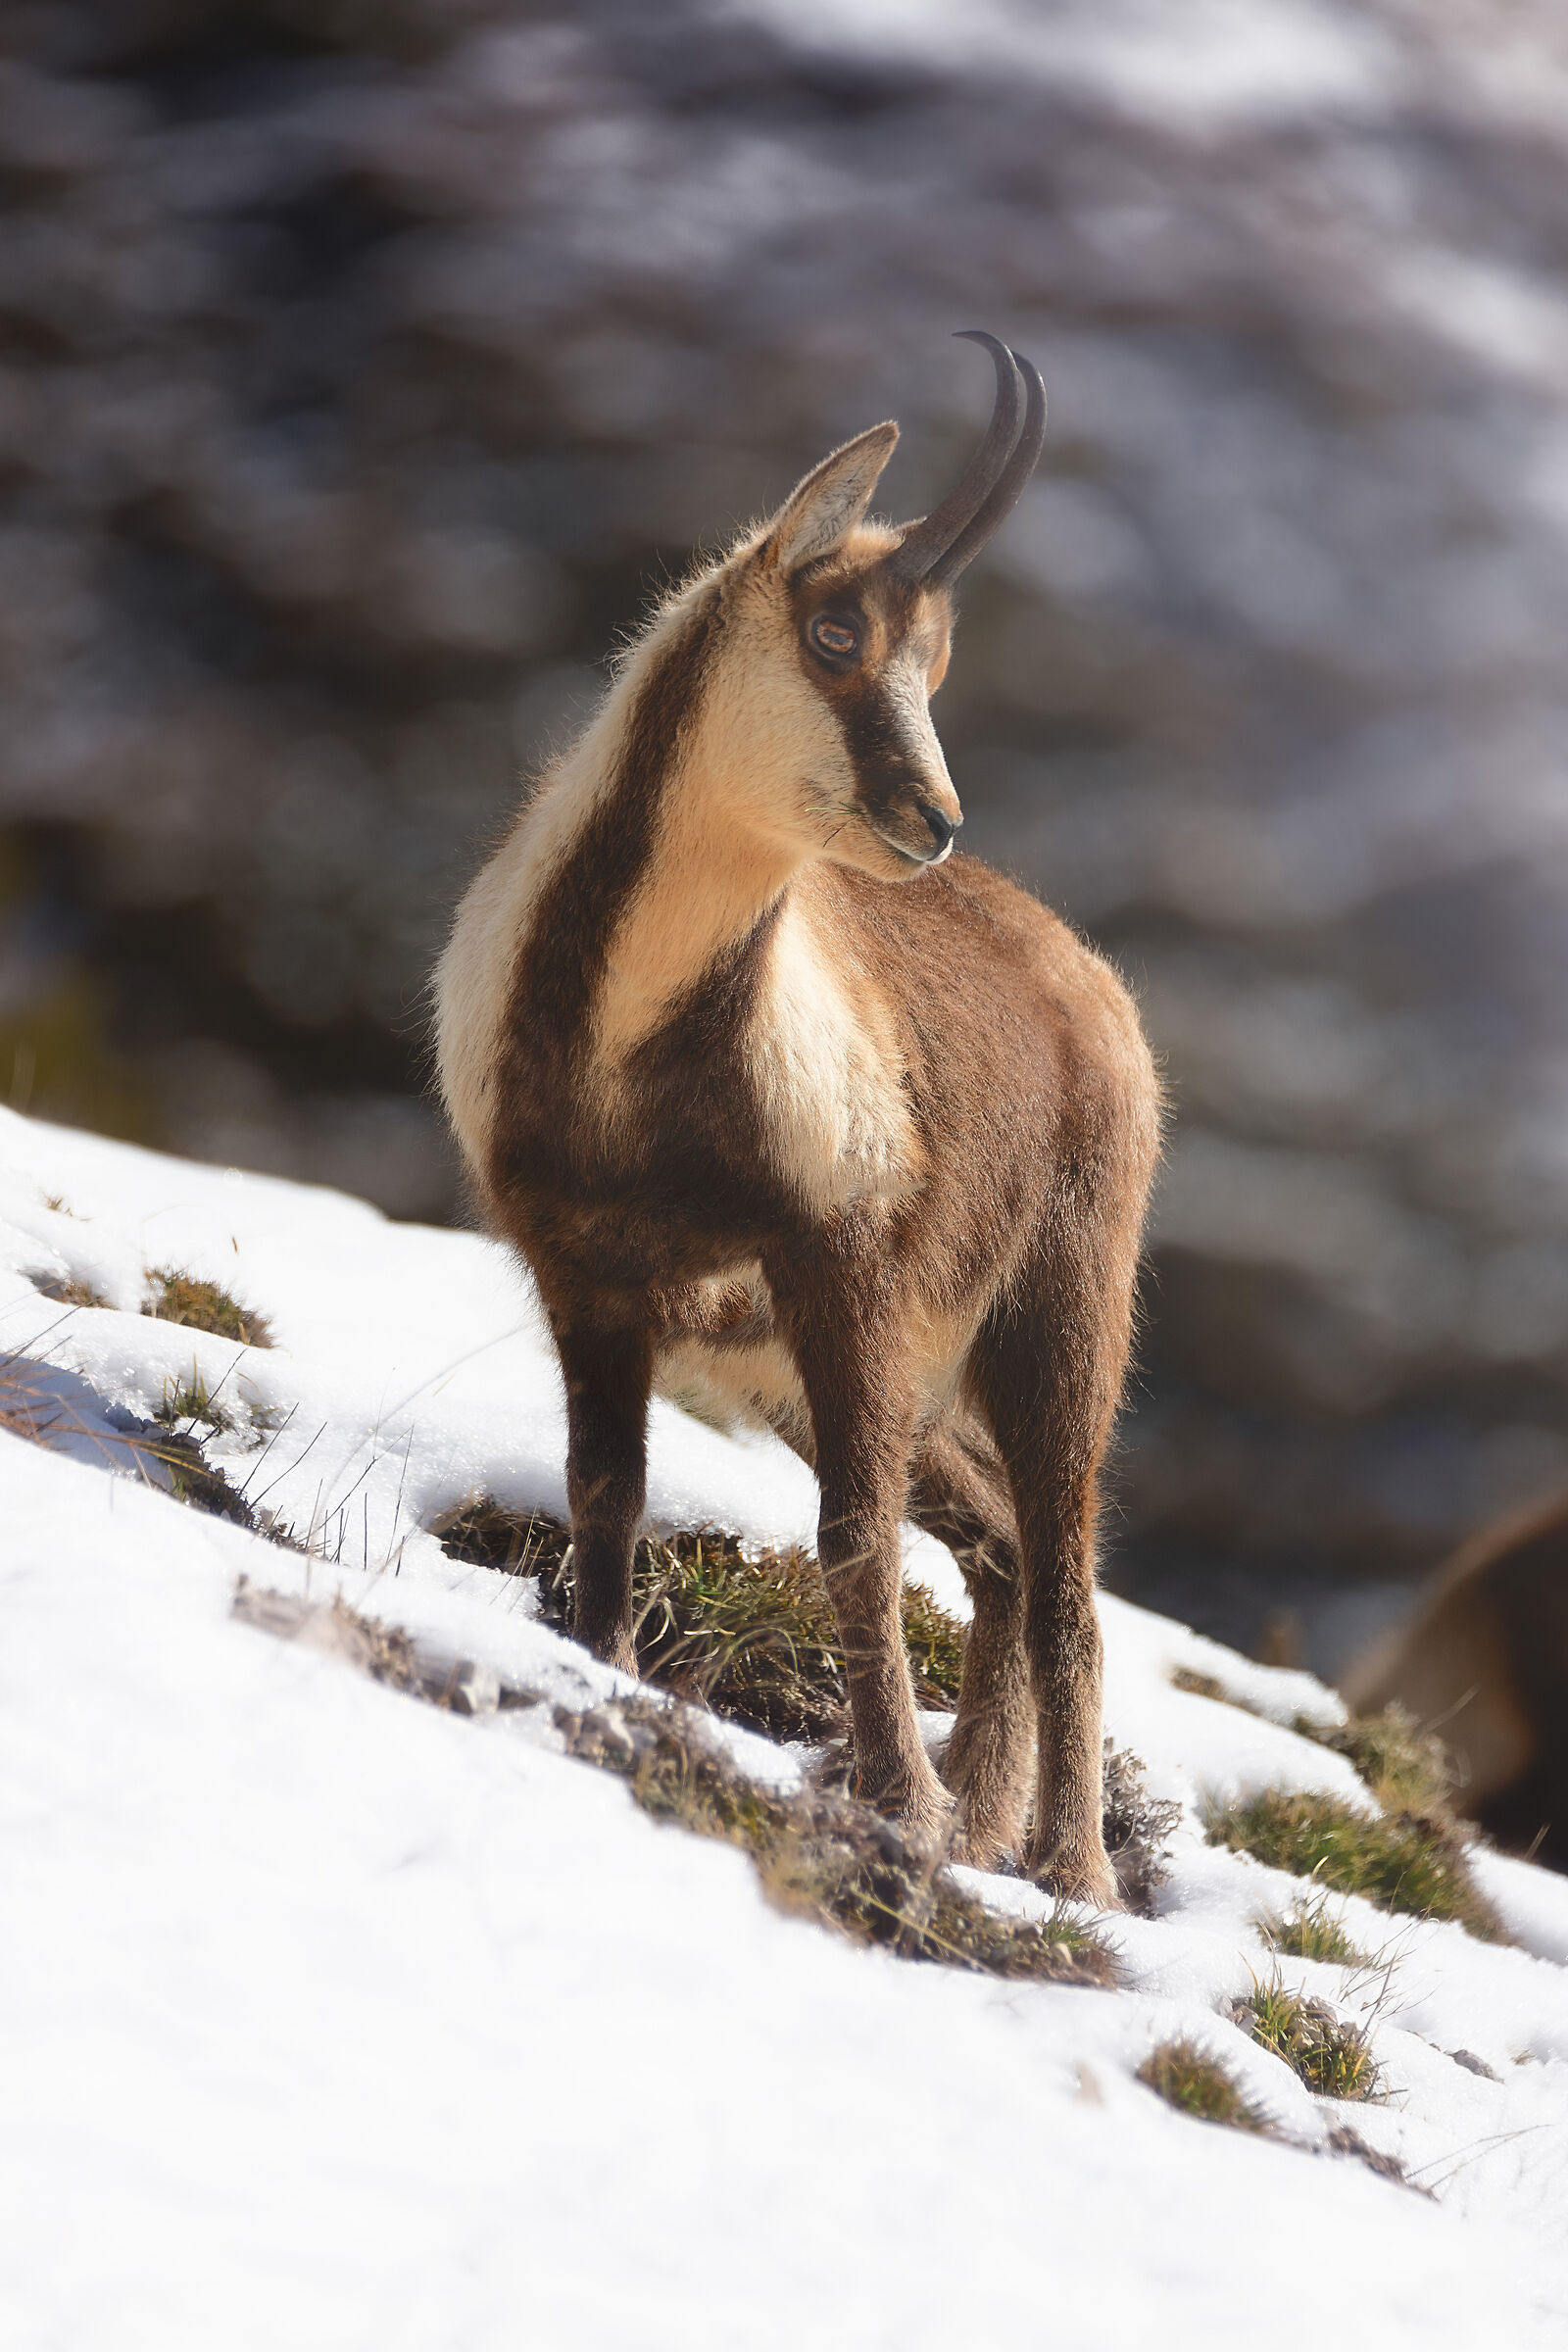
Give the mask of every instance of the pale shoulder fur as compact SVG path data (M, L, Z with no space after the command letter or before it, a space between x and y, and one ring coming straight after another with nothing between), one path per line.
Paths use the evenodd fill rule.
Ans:
M810 890L801 885L793 892L773 933L747 1048L763 1127L777 1168L807 1206L820 1214L867 1196L891 1199L907 1193L919 1178L920 1149L903 1086L903 1061L894 1018L868 975L850 961L845 941L820 920Z
M629 689L634 692L639 671L658 654L682 605L666 607L650 632L628 654L612 691L577 742L548 770L519 810L503 844L479 872L459 906L451 938L436 969L433 986L438 1065L447 1112L471 1169L482 1168L494 1118L493 1078L499 1059L499 1043L518 960L530 935L535 907L549 880L612 785L626 721Z

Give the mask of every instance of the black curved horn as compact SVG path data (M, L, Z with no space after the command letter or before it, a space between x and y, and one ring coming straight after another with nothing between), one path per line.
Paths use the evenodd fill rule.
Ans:
M976 513L923 576L928 586L945 586L957 576L1001 525L1017 502L1035 468L1044 444L1046 421L1046 396L1043 382L1033 364L1014 352L1010 355L1026 387L1027 399L1023 425L1004 468Z
M1001 340L983 330L959 330L959 338L979 341L993 357L997 380L994 413L980 448L957 485L926 518L910 526L897 550L886 561L892 575L910 582L928 578L986 507L1000 483L1018 435L1021 384L1013 355Z

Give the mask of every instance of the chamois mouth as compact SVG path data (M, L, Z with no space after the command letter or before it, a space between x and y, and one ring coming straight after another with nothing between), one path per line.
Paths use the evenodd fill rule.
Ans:
M926 853L915 852L877 825L867 822L869 829L912 867L919 869L940 864L951 855L953 844L951 837L941 849Z

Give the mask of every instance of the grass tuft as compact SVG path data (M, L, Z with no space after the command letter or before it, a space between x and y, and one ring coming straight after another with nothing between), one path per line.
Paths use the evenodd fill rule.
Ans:
M1265 1983L1254 1982L1251 1998L1232 2004L1232 2020L1262 2046L1288 2064L1313 2093L1343 2100L1366 2100L1379 2095L1382 2078L1365 2032L1339 2016L1328 2004L1309 1995L1287 1989L1277 1973Z
M842 1733L849 1695L837 1628L819 1572L808 1554L794 1549L748 1558L736 1537L703 1529L638 1543L633 1573L634 1636L642 1678L769 1738L820 1740ZM543 1617L559 1630L569 1631L573 1586L569 1530L545 1514L510 1514L491 1501L469 1505L441 1531L442 1545L452 1556L538 1580ZM964 1630L923 1588L911 1585L905 1593L906 1634L917 1696L923 1705L952 1707L957 1698Z
M1128 1751L1115 1749L1107 1738L1103 1746L1102 1834L1122 1900L1130 1910L1145 1918L1154 1915L1154 1895L1169 1875L1165 1865L1169 1838L1182 1816L1179 1802L1152 1799L1146 1790L1143 1760Z
M752 1855L764 1890L776 1907L900 1956L1009 1979L1105 1986L1117 1982L1114 1957L1094 1932L1057 1908L1042 1923L1005 1917L960 1888L944 1868L944 1846L907 1836L866 1805L814 1788L780 1793L742 1775L714 1743L701 1713L649 1697L609 1702L578 1716L557 1710L556 1725L571 1754L618 1773L640 1806L654 1817L739 1846Z
M1284 1916L1258 1921L1258 1931L1267 1948L1281 1957L1295 1957L1364 1970L1374 1968L1376 1961L1353 1943L1337 1918L1332 1915L1326 1894L1320 1894L1314 1899L1294 1905Z
M1314 1792L1272 1788L1230 1807L1209 1809L1204 1822L1208 1842L1250 1854L1268 1865L1343 1892L1359 1893L1386 1910L1423 1918L1457 1921L1473 1935L1489 1940L1502 1940L1500 1925L1470 1876L1465 1838L1454 1823L1442 1816L1407 1812L1366 1816L1338 1799Z
M85 1281L45 1276L33 1278L35 1287L41 1295L58 1303L80 1308L110 1309L113 1302Z
M142 1310L149 1316L186 1327L199 1329L250 1347L270 1348L273 1342L268 1319L235 1299L223 1286L170 1267L149 1272L154 1294Z
M172 1497L204 1512L249 1529L256 1525L246 1499L220 1472L209 1466L191 1430L176 1430L170 1425L169 1432L152 1450L168 1470Z
M546 1513L526 1514L510 1512L486 1497L468 1505L437 1527L438 1538L449 1556L511 1575L554 1577L570 1548L569 1529Z
M1443 1742L1431 1732L1422 1730L1408 1711L1396 1702L1379 1715L1331 1723L1298 1714L1291 1728L1300 1737L1347 1756L1380 1805L1389 1810L1438 1814L1446 1808L1453 1783L1451 1764ZM1173 1688L1257 1715L1259 1709L1226 1689L1215 1677L1178 1666L1169 1677Z
M1347 1756L1380 1805L1389 1811L1437 1816L1446 1810L1452 1786L1451 1768L1444 1743L1432 1733L1423 1731L1406 1709L1396 1702L1377 1716L1350 1719L1341 1726L1326 1726L1299 1717L1295 1727L1298 1733Z
M704 1529L642 1542L635 1549L633 1583L634 1637L642 1679L774 1740L841 1740L847 1727L848 1690L836 1622L816 1563L804 1551L766 1552L750 1559L735 1537ZM537 1580L545 1622L569 1633L573 1588L569 1529L546 1513L516 1514L485 1499L467 1506L438 1532L450 1556ZM1165 1875L1163 1850L1181 1807L1148 1797L1140 1759L1105 1745L1105 1838L1125 1903L1147 1917ZM910 1584L903 1592L906 1640L917 1699L927 1707L952 1709L957 1703L965 1630L922 1586ZM824 1787L849 1768L848 1749L821 1769Z
M217 1401L217 1393L211 1389L200 1371L193 1365L189 1379L166 1379L162 1400L153 1417L160 1426L172 1430L183 1427L189 1433L199 1426L212 1435L229 1432L236 1424L227 1408Z
M1253 2132L1269 2132L1269 2121L1250 2106L1230 2072L1199 2044L1184 2037L1158 2044L1138 2071L1138 2080L1178 2110L1197 2119Z
M169 1471L172 1497L216 1517L224 1518L284 1548L305 1554L311 1548L270 1511L254 1509L245 1494L206 1460L192 1429L167 1426L167 1433L150 1449Z
M916 1582L906 1582L903 1588L904 1630L917 1702L924 1707L953 1709L956 1706L961 1679L966 1634L962 1623L940 1605L927 1588ZM813 1565L812 1574L819 1579L819 1572Z

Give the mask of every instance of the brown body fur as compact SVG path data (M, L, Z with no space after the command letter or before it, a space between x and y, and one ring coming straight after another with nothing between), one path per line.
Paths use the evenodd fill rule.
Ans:
M585 739L547 781L466 901L438 981L442 1085L487 1217L533 1268L565 1375L580 1638L630 1670L630 1556L644 1508L645 1414L655 1386L715 1416L765 1421L811 1462L821 1486L819 1556L846 1647L859 1790L915 1828L938 1829L957 1799L961 1851L983 1864L1022 1841L1038 1735L1029 1865L1071 1894L1115 1900L1100 1829L1100 1639L1093 1593L1096 1479L1127 1359L1142 1214L1156 1150L1157 1088L1132 1004L1109 969L1035 900L978 864L932 855L960 818L924 705L948 659L948 599L883 578L892 533L858 527L866 497L896 435L881 426L817 468L772 525L666 605ZM940 1784L920 1740L901 1634L898 1526L906 1509L956 1549L976 1604L958 1715ZM812 653L824 603L858 641L852 666Z
M1372 1713L1396 1701L1438 1729L1456 1765L1457 1804L1503 1845L1532 1849L1559 1869L1568 1868L1568 1496L1488 1528L1462 1547L1439 1576L1413 1622L1373 1646L1345 1676L1347 1695L1357 1712Z

